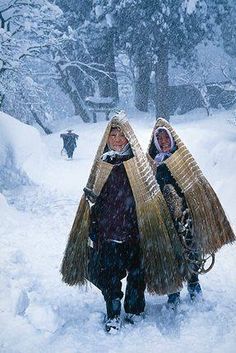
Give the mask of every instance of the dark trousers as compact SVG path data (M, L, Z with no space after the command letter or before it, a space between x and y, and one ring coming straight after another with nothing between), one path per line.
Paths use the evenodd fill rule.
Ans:
M201 292L201 288L199 282L198 273L200 266L199 259L200 261L200 254L195 243L192 231L192 222L190 219L189 228L187 232L184 237L186 244L188 248L186 251L188 259L189 271L190 269L192 270L189 274L186 270L187 284L187 288L189 292L191 298L193 298L196 293L200 293ZM179 298L180 294L180 292L176 292L168 295L168 301L173 302ZM175 226L178 233L179 228L178 225L178 220L175 224ZM187 221L187 217L185 221L186 223Z
M122 299L123 295L122 288L122 284L121 280L127 276L127 283L125 292L124 307L126 313L138 314L144 311L145 303L144 293L145 289L144 270L141 264L141 254L140 247L138 242L133 243L129 242L118 243L110 241L106 241L101 246L99 252L99 260L98 264L99 268L97 276L97 287L101 290L107 305L108 316L112 317L113 315L112 311L114 306L114 301ZM117 312L113 314L119 314L120 308L114 308Z
M187 288L191 298L192 299L194 298L196 294L201 292L201 287L199 283L198 272L199 268L199 264L196 262L199 258L199 254L195 251L189 251L189 259L193 261L193 262L191 265L191 267L194 272L188 277L187 282ZM177 293L169 294L168 297L168 301L173 302L179 298L180 296L180 292L175 292Z
M65 148L68 158L72 158L73 157L74 149L76 148L72 147L67 147Z

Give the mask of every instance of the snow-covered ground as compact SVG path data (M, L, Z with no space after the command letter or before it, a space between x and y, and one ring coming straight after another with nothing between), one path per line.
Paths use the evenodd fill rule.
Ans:
M235 352L236 340L236 287L235 272L236 266L235 245L223 247L216 257L216 263L212 271L200 278L205 300L201 303L193 305L189 301L186 287L181 293L182 303L178 314L169 313L165 307L166 297L151 296L147 294L146 317L144 321L135 326L125 326L118 335L110 336L104 332L102 323L105 306L100 292L94 287L80 289L76 287L69 287L62 283L59 269L68 234L75 214L82 190L85 185L94 156L107 122L101 120L96 124L84 124L71 119L68 127L68 120L61 124L61 130L49 136L41 136L34 128L27 126L0 112L0 210L1 218L0 237L1 241L0 276L0 353L47 353L51 352L72 353L117 353L141 353L158 352L181 353L185 351L208 353ZM198 162L204 173L216 191L235 230L236 230L236 126L235 111L219 112L208 118L203 110L196 110L189 115L172 118L172 123ZM152 116L133 112L129 112L130 121L144 149L147 148L154 120ZM79 135L78 146L73 160L69 161L60 154L62 144L59 135L67 127L73 128Z

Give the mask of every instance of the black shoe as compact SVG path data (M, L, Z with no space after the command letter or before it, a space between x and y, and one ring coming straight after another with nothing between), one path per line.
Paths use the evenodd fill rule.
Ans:
M187 288L190 296L190 299L193 301L197 300L201 300L202 298L202 290L200 285L199 282L194 282L196 283L188 283L188 284Z
M128 323L132 324L136 324L141 322L144 318L144 312L137 314L135 314L127 313L124 320Z
M106 302L107 316L108 318L112 318L120 316L121 308L121 302L119 298L115 298L117 299L110 300Z
M168 296L167 307L173 310L175 310L178 306L180 303L180 292L175 292L177 293L169 294Z
M113 318L107 318L105 322L105 331L111 333L115 333L120 330L121 326L121 320L120 316L117 316Z

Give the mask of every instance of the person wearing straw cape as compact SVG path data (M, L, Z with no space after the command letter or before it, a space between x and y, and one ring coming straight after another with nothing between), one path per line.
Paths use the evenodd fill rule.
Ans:
M106 331L117 330L121 327L121 300L123 296L121 288L121 281L128 273L124 302L125 318L128 322L133 323L142 317L145 305L144 292L146 284L148 292L162 295L178 290L182 285L182 278L178 266L180 245L178 240L173 222L146 156L142 150L124 112L119 112L111 120L106 129L95 158L88 181L81 199L69 237L64 256L61 269L64 282L70 285L85 285L88 280L95 284L101 291L105 300L107 313L105 324Z
M235 236L228 221L218 198L211 186L202 173L194 159L184 144L169 123L164 118L159 118L154 127L150 143L148 149L148 157L152 166L158 183L168 206L174 222L176 230L181 242L183 251L182 264L182 273L187 281L187 287L191 300L199 299L202 295L202 291L197 274L207 272L213 267L215 257L214 253L218 250L225 244L231 243L235 240ZM180 303L180 291L168 294L168 305L174 309ZM204 267L207 257L211 257L211 264L207 271Z

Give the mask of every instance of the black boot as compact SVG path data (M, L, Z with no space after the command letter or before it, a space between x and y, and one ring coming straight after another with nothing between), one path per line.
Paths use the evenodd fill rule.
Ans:
M121 320L120 316L118 316L111 319L107 318L105 322L105 331L108 332L112 332L110 331L114 332L119 331L121 327Z
M120 316L121 308L121 302L119 298L117 298L106 302L107 316L109 319L113 319L115 317Z
M144 312L137 314L127 313L124 320L128 323L131 324L137 324L141 322L142 320L143 322L143 320L145 316L144 317Z
M105 323L105 329L108 333L109 332L112 330L119 330L121 327L121 321L120 317L121 307L121 302L119 298L106 302L107 313L107 317Z
M175 310L180 303L180 292L176 292L176 293L169 294L168 297L167 306L171 309Z
M187 287L190 297L190 298L192 301L200 299L202 299L202 290L199 282L198 281L193 283L192 282L188 282L188 286Z
M192 301L202 299L202 292L198 277L198 274L194 273L193 273L191 277L188 281L187 287L190 297L190 298Z

